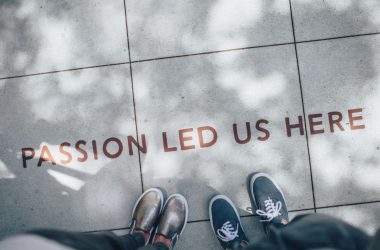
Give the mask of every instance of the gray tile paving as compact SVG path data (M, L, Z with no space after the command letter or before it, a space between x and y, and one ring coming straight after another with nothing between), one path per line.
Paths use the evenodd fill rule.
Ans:
M129 156L126 140L127 136L136 134L133 110L131 87L129 79L129 66L125 65L112 67L82 70L0 81L2 85L0 92L0 191L1 202L0 209L1 218L0 235L38 227L48 227L84 231L88 231L127 227L133 203L141 193L140 173L137 155ZM112 160L105 155L103 147L105 139L115 137L122 141L124 149L120 156ZM23 168L23 160L21 156L21 148L33 147L35 154L34 158L26 161L26 168ZM116 142L110 142L105 151L114 156L119 151ZM59 145L64 142L70 142L70 147L65 146L63 150L70 153L73 158L67 163L69 155L60 152ZM57 165L45 161L38 167L40 157L49 158L49 151ZM86 152L73 149L78 140L84 140L87 144L77 145ZM97 152L95 157L92 141L96 140ZM27 151L25 155L30 156L32 151Z
M140 63L133 65L136 104L139 132L145 134L149 148L147 154L142 155L142 169L145 188L159 186L167 189L169 193L178 192L182 193L188 198L190 206L190 220L208 219L207 206L210 197L217 193L224 193L233 199L242 214L250 206L246 188L246 178L248 174L257 171L269 172L280 184L287 195L290 209L313 208L309 168L305 137L295 135L291 138L287 138L284 123L284 116L296 117L302 114L301 100L293 46L275 47L209 55ZM197 128L202 126L212 126L218 134L217 142L211 147L200 148L197 132ZM236 144L233 132L233 123L237 124L240 139L246 135L245 123L250 121L252 129L252 140L245 144ZM259 141L256 137L263 137L263 133L256 130L255 125L258 119L267 119L269 123L265 127L271 132L268 141ZM184 142L184 146L194 144L196 149L182 150L179 144L179 129L194 128L194 132L185 132L184 137L191 136L195 138ZM177 146L176 152L164 152L162 132L167 132L168 147ZM211 132L205 131L205 141L209 142L212 138Z
M380 2L375 0L348 0L344 1L338 0L292 0L292 5L296 37L297 41L317 39L361 34L377 32L380 32Z
M99 0L90 2L81 0L67 1L46 1L40 0L18 1L1 1L0 6L0 31L1 35L0 42L0 78L15 75L35 73L113 63L124 62L128 61L127 38L126 34L124 5L123 1L115 1Z
M218 50L278 43L293 42L293 37L291 24L290 11L288 0L265 1L261 0L212 1L210 0L197 2L188 0L182 1L171 0L157 1L149 0L145 1L133 0L128 0L127 11L132 60L137 60Z
M369 204L364 204L348 206L336 207L326 208L317 210L318 213L322 213L330 215L341 219L345 221L362 229L371 235L374 234L379 227L379 222L378 218L380 217L380 203L371 203Z
M317 207L379 200L380 194L379 170L380 154L379 148L380 144L379 112L380 88L379 82L380 50L380 35L350 38L298 45L298 50L304 98L305 109L307 114L321 113L323 118L316 118L315 121L323 121L323 125L315 127L319 129L324 128L325 133L310 135L309 139L316 203ZM328 112L337 111L342 113L341 127L346 131L340 131L337 125L334 125L334 133L330 132ZM361 108L362 112L353 113L353 117L362 116L362 120L353 121L354 126L365 125L364 129L350 130L348 110Z
M290 117L294 123L302 108L294 45L268 47L133 64L138 133L146 135L148 152L142 155L142 174L135 148L133 156L128 155L127 136L136 134L129 69L129 65L105 67L0 81L0 237L18 231L38 227L50 227L81 231L96 231L128 227L132 206L141 192L140 173L144 178L144 189L158 185L167 189L168 193L178 192L187 196L190 207L190 222L177 247L183 249L221 249L209 226L207 206L210 197L219 192L230 196L237 206L241 215L248 215L250 204L246 190L246 176L253 171L266 171L283 187L290 210L313 208L312 187L305 136L293 135L288 139L284 125L284 117ZM309 135L313 180L317 207L332 206L318 210L344 219L372 233L379 224L379 203L333 207L338 205L379 200L380 124L379 50L380 36L370 36L297 44L306 115L321 112L325 134ZM4 1L0 3L0 78L12 76L123 62L128 61L126 26L123 1L52 1L33 0L29 1ZM160 2L127 0L127 12L132 61L246 47L293 42L289 0L188 1L165 0ZM291 0L296 40L300 41L380 32L380 3L375 0L354 1L324 0ZM218 138L214 146L200 148L197 127L210 126L216 129ZM103 152L103 142L110 137L118 138L124 146L122 155L111 160ZM250 216L242 219L250 240L263 236L258 218ZM347 109L362 108L363 122L366 128L350 131ZM252 140L241 146L234 141L232 124L237 123L240 138L246 135L245 122L251 122ZM335 133L329 133L327 112L341 111L343 132L335 124ZM257 119L266 119L270 124L260 124L271 133L267 141L258 140L264 133L255 129ZM34 147L35 159L26 161L28 168L23 168L22 147ZM42 167L37 167L40 155L48 157L43 145L47 145L58 165L42 162ZM69 164L63 164L67 156L59 151L59 144L70 141L71 147L65 147L74 157ZM178 147L176 152L163 152L162 132L167 132L168 147ZM85 156L73 144L82 139L88 144L78 146L86 150L87 158L83 163L77 161ZM182 131L183 147L194 144L195 149L181 150L179 129L194 128ZM106 149L111 155L117 152L117 144L113 140ZM205 143L213 138L209 130L204 130ZM94 154L92 140L96 140L98 154ZM314 211L306 210L294 214Z

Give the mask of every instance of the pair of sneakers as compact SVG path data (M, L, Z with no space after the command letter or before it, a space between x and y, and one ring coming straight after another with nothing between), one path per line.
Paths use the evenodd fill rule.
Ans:
M268 229L270 225L277 227L281 227L287 224L289 220L288 215L287 207L283 193L280 188L270 176L264 173L254 173L248 177L249 184L248 188L248 192L252 205L252 209L256 207L256 214L260 216L265 232L268 233ZM210 221L213 231L224 249L235 249L239 246L247 245L249 240L246 236L238 213L236 208L232 202L227 196L221 195L217 195L211 199L209 206Z
M144 236L145 245L152 243L163 243L170 249L172 249L185 228L188 217L188 205L186 200L181 194L173 194L168 197L164 204L164 196L161 190L157 188L151 188L147 190L140 196L135 205L132 214L132 220L130 228L130 234L142 233Z

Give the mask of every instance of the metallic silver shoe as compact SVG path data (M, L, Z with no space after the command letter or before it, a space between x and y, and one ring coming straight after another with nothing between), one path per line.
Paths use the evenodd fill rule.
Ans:
M153 238L152 242L154 242L156 236L159 235L163 236L166 238L171 240L171 245L170 243L169 249L173 249L174 246L178 240L179 236L181 235L185 228L187 222L188 216L188 205L186 199L182 195L178 194L172 194L167 200L164 206L160 221L157 227L156 232Z
M163 207L164 199L163 194L161 190L157 188L150 188L143 193L139 198L135 204L132 214L132 221L130 227L130 234L134 234L136 230L144 232L149 234L151 239L153 230L157 222ZM149 240L144 243L148 244Z

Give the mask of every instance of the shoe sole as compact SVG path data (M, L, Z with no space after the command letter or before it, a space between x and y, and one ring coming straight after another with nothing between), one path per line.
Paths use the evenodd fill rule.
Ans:
M250 180L249 193L250 196L253 200L254 204L257 210L257 205L254 194L253 193L253 185L256 179L260 177L265 177L269 179L279 191L281 194L284 200L286 208L288 209L288 208L285 197L281 189L278 185L268 174L262 173L255 173L257 174L253 174Z
M227 196L223 195L216 195L210 200L209 205L209 215L212 229L215 235L215 229L213 225L213 219L211 209L214 202L215 201L219 199L222 199L226 201L230 204L234 211L239 221L239 223L244 234L246 235L245 231L242 225L240 216L234 204L233 203Z

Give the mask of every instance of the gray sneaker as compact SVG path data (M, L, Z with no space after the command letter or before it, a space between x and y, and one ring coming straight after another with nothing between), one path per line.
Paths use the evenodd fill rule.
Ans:
M152 241L153 243L156 235L160 235L171 241L169 249L173 249L174 246L178 240L179 236L181 235L185 228L187 222L188 216L188 205L186 199L182 195L178 194L172 194L167 200L164 206L160 221L157 227L155 235Z
M150 234L150 239L154 228L157 222L163 207L164 200L163 193L157 188L150 188L143 193L139 198L135 204L132 214L132 221L130 227L130 235L138 231ZM144 243L148 244L149 240Z

